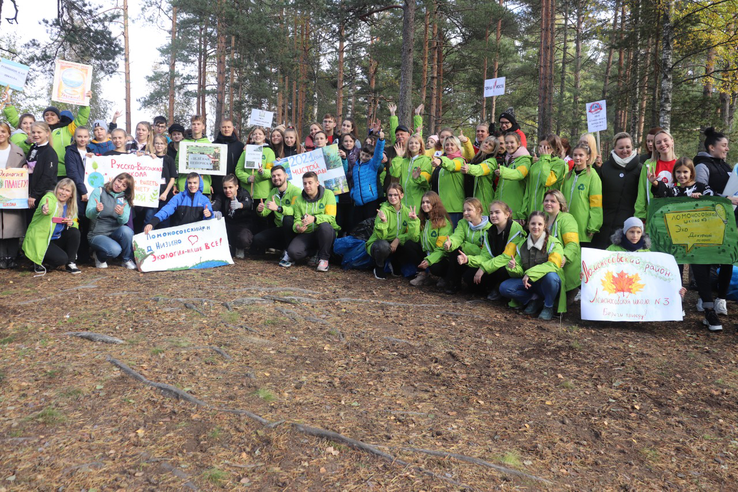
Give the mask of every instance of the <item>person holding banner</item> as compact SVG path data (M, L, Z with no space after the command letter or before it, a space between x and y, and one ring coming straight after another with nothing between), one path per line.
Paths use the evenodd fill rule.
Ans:
M507 151L504 165L500 165L495 171L495 175L499 177L495 198L506 203L513 211L514 220L524 222L527 212L524 207L525 201L526 180L532 161L531 157L527 149L521 143L519 134L515 132L506 132L505 137L505 147Z
M414 241L406 244L406 251L408 262L416 264L419 271L415 278L409 282L414 286L423 286L431 281L430 275L441 277L436 286L445 288L445 277L448 267L447 253L443 246L449 236L453 231L453 225L450 217L437 193L433 191L428 191L423 196L421 202L421 213L410 220L419 220L419 243Z
M588 163L591 156L591 150L586 144L578 143L571 153L575 164L574 168L568 172L561 188L571 215L575 218L579 228L579 243L589 243L595 234L599 231L603 221L602 196L602 184L598 173L593 171Z
M239 182L235 175L229 174L223 178L223 192L217 194L213 206L213 210L221 213L225 221L229 245L235 250L235 257L244 259L246 250L250 249L254 237L252 232L254 212L253 201L248 191L239 187Z
M186 190L176 195L160 210L155 214L153 219L145 226L144 233L148 234L161 223L171 218L172 226L183 225L213 218L213 211L211 201L203 194L204 182L200 175L196 172L192 172L187 175L186 183L188 184Z
M548 232L562 244L563 250L563 255L561 264L567 292L578 290L580 286L581 261L580 226L574 216L568 212L567 202L562 192L558 190L549 190L544 197L543 206L547 219L546 227ZM578 291L574 300L578 300Z
M139 155L146 153L153 153L153 132L150 123L146 121L138 122L135 129L135 139L127 143L126 148L129 153L135 153Z
M35 117L29 113L23 113L19 119L19 127L14 131L11 134L10 142L14 144L23 150L24 154L27 154L33 143L30 134L32 125L35 121Z
M566 312L566 296L560 294L565 291L562 267L563 249L558 239L550 235L545 225L546 217L542 211L535 211L530 214L527 222L529 230L528 238L517 247L515 257L508 262L507 269L512 278L502 282L500 289L501 296L512 300L511 306L525 305L524 314L535 315L539 313L538 320L551 320L556 309L561 313ZM559 301L555 305L557 297Z
M9 269L16 268L19 249L19 240L25 233L26 228L25 211L0 208L0 269ZM25 155L21 148L11 142L11 129L7 123L3 122L0 125L0 169L15 169L27 167Z
M531 211L542 210L543 198L545 193L550 189L559 189L565 177L566 165L563 159L564 151L560 138L554 134L547 134L539 144L539 158L531 164L525 189L524 206L526 210Z
M127 173L121 173L103 186L92 191L88 200L85 212L91 223L88 239L93 252L96 268L107 268L107 262L118 257L122 257L122 266L130 270L136 269L132 246L133 230L127 226L135 194L133 177Z
M183 139L182 141L200 143L210 143L209 139L205 136L205 123L203 117L199 115L195 115L191 117L191 137ZM209 197L213 193L212 184L212 180L210 175L204 174L200 176L204 183L203 194ZM179 174L177 181L177 190L184 191L187 187L187 175L183 174ZM175 162L178 162L178 158L175 156Z
M34 265L34 273L38 276L43 276L47 272L42 263L48 264L51 270L65 264L67 273L76 274L81 273L75 263L80 240L80 233L78 227L76 190L73 180L64 177L56 185L53 192L49 192L41 197L25 236L22 248L26 256Z
M120 155L129 154L126 148L127 144L127 134L124 129L116 128L111 133L111 140L113 147L113 149L106 152L102 155L108 156L115 155Z
M395 145L396 157L391 160L390 175L400 180L405 192L402 203L407 207L419 210L423 194L431 188L430 181L432 173L430 158L425 155L425 148L421 137L413 134L408 140L406 146L399 142Z
M43 122L36 122L32 124L31 132L31 136L34 142L27 156L27 161L30 175L29 186L29 210L36 208L38 200L54 187L57 181L58 169L58 155L54 149L50 144L49 139L51 135L51 130L47 123Z
M465 198L464 181L464 174L462 170L466 163L462 155L460 138L453 136L447 136L444 142L444 155L433 157L431 163L434 170L431 179L432 190L438 193L452 221L453 227L457 225L463 214L463 203ZM468 142L468 138L461 134L461 138Z
M274 227L269 227L257 233L252 242L252 251L257 254L263 254L267 248L273 248L285 251L279 266L286 267L292 266L292 261L286 250L294 235L293 228L294 223L293 208L294 203L302 191L289 181L284 167L278 164L273 167L271 173L271 179L273 186L265 203L262 199L256 210L261 216L265 218L274 213Z
M88 129L82 125L76 128L74 135L74 142L66 148L65 160L66 164L68 177L74 181L77 191L77 206L79 211L84 211L88 200L88 192L85 182L85 161L86 157L92 157L94 154L88 146L90 139L90 133ZM87 234L89 229L89 222L83 213L79 218L79 225L81 240L78 257L78 261L83 264L89 262L89 246L87 238Z
M494 136L488 136L480 143L479 150L472 160L468 164L462 168L462 172L474 177L472 196L480 200L483 210L489 210L489 205L494 199L494 182L495 176L494 172L499 166L497 158L500 145L498 139Z
M284 130L284 143L283 150L285 158L293 156L304 152L304 149L300 143L299 136L296 129L291 127Z
M297 198L293 206L294 221L293 230L296 234L287 248L288 257L298 263L305 260L311 252L317 250L317 271L327 272L329 268L328 260L329 260L338 227L335 221L336 213L336 201L333 192L320 185L317 174L312 171L303 174L303 191Z
M274 151L265 144L266 132L264 128L260 127L254 127L248 137L247 142L252 145L263 146L261 163L258 169L245 169L245 153L242 153L237 163L235 173L244 189L249 189L253 191L252 196L254 200L259 200L267 198L270 188L270 170L274 164L275 158Z
M213 142L214 143L227 145L227 162L226 175L235 174L237 164L244 150L244 145L239 138L233 122L231 119L226 118L221 121L220 131ZM223 184L224 176L211 176L214 194L223 198Z
M673 182L672 170L677 159L674 148L674 140L670 133L665 130L661 130L654 136L654 150L651 158L644 163L639 178L638 194L635 205L635 216L642 220L647 219L647 211L653 197L651 186L648 178L649 174L654 174L658 180L664 182L667 186L671 186Z

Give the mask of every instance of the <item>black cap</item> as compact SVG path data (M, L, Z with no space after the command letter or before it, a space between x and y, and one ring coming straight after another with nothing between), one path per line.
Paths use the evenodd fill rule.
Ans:
M168 128L168 132L170 135L175 132L179 132L183 134L185 133L185 130L183 126L179 124L175 123Z
M58 118L61 118L61 116L60 112L58 108L53 106L49 106L51 107L48 107L43 111L42 116L47 112L51 112L55 113Z
M409 129L406 126L402 125L398 125L398 126L395 131L395 135L398 132L403 131L409 133L411 133Z

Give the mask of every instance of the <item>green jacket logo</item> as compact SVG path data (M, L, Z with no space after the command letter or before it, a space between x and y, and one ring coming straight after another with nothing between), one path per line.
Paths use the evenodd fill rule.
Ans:
M430 236L433 237L437 237L437 233L438 235L437 230L436 232L435 230L431 232Z
M582 191L585 189L585 185L583 183L578 186L578 188L581 192Z
M321 203L319 206L320 209L324 209L325 208L325 204Z

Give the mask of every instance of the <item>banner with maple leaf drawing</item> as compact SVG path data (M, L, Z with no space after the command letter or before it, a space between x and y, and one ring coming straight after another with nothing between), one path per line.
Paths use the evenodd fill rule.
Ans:
M583 320L608 321L679 321L683 319L680 291L682 284L677 263L672 255L654 252L619 252L582 248L581 301L581 316Z

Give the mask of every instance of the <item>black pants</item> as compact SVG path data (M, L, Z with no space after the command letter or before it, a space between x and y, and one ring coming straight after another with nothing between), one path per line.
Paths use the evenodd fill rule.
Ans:
M713 299L710 272L712 265L690 265L690 270L693 271L698 293L705 307L710 309L710 306L705 306L705 303L712 303ZM732 275L733 264L719 265L718 284L718 297L722 299L726 298Z
M75 261L81 238L79 230L71 227L63 230L61 234L60 238L51 240L48 247L43 261L49 265L52 269Z
M353 207L353 202L351 198L347 196L349 194L346 193L339 195L337 207L336 223L341 227L341 236L344 236L350 232L354 226ZM341 198L346 195L346 198Z
M272 248L281 250L285 250L292 240L295 234L293 230L294 216L283 216L283 222L281 226L277 227L276 226L265 229L257 233L253 238L251 245L251 252L254 254L264 254L267 248Z
M80 245L79 245L77 258L80 263L87 263L91 261L89 240L87 236L90 228L90 220L85 216L80 216L79 219Z
M361 205L355 205L353 209L353 224L356 225L366 219L376 217L379 206L379 200L375 200Z
M229 243L233 248L247 250L251 247L254 236L251 230L246 225L234 224L226 224L227 234Z
M399 274L400 271L403 265L410 262L405 251L405 245L398 244L394 254L391 249L391 244L389 241L380 239L375 241L370 248L370 255L373 259L377 267L383 268L388 258L391 262L395 273Z
M329 260L336 235L334 230L329 223L325 222L317 226L314 232L297 234L292 240L287 248L287 252L292 260L296 262L300 262L306 259L309 255L317 250L319 260Z
M426 255L421 246L418 242L411 241L407 241L404 246L402 253L402 259L403 263L410 263L416 266L420 264L424 259ZM442 260L430 266L429 270L434 276L445 277L449 266L449 262L447 258L443 258Z

